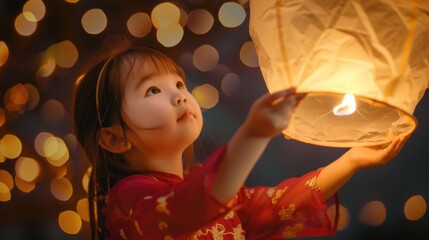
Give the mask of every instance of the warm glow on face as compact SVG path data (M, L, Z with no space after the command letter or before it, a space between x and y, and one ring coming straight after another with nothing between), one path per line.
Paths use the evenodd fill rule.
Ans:
M340 104L334 107L333 112L336 116L347 116L353 114L356 110L356 103L354 95L350 94L346 94L343 99L343 102Z

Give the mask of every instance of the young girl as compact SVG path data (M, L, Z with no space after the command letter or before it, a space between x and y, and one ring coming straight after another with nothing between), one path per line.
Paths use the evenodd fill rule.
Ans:
M74 118L77 136L92 164L89 192L92 238L109 239L279 239L294 237L332 235L337 227L329 220L326 203L354 173L361 169L386 163L396 156L405 143L406 138L396 139L387 146L372 148L353 148L338 159L322 169L307 174L299 178L285 180L275 187L245 188L243 184L272 137L278 135L286 127L295 107L303 96L290 89L272 94L265 94L254 102L245 121L227 144L216 151L200 166L184 175L182 156L192 155L192 142L199 136L203 122L201 110L186 86L184 75L179 67L168 57L156 51L146 48L130 48L98 63L79 82L75 95Z

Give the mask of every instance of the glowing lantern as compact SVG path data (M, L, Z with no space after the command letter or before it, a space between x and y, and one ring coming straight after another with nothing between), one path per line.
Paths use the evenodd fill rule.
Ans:
M269 91L273 92L295 86L298 92L307 93L297 108L288 128L283 131L286 137L309 143L326 146L344 147L377 145L388 142L395 136L402 134L409 134L416 128L417 122L413 115L414 109L423 96L428 85L429 73L429 49L426 45L429 41L429 1L422 0L392 1L375 0L371 1L344 0L322 1L295 0L267 0L263 1L250 1L250 33L256 49L262 73Z

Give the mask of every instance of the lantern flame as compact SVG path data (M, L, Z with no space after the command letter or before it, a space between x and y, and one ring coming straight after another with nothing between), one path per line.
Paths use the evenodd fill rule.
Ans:
M342 103L334 107L333 111L334 115L339 116L347 116L353 114L356 110L356 103L355 98L353 94L346 94L343 99Z

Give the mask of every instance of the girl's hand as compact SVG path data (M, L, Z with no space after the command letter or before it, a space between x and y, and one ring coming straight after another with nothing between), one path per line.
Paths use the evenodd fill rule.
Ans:
M389 144L385 145L370 147L354 147L349 150L345 154L351 164L358 170L370 167L385 165L389 162L398 154L405 144L409 137L409 136L394 137L392 141Z
M288 126L290 118L292 115L295 108L299 102L304 96L303 94L297 94L295 88L291 88L286 90L281 91L271 94L268 93L258 98L252 106L246 120L242 126L244 131L252 137L272 137L278 134Z

